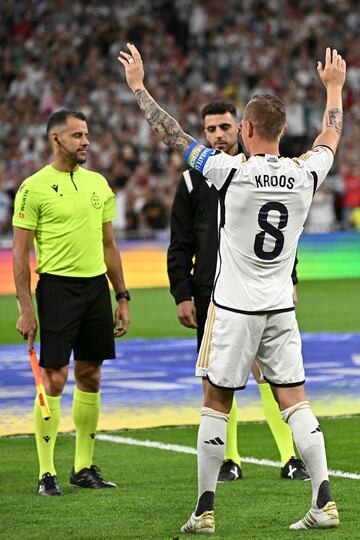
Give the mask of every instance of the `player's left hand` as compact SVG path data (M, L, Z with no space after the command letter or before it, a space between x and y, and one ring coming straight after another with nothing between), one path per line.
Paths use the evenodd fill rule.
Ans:
M336 49L331 50L331 48L327 46L325 58L325 63L324 68L321 62L318 62L317 69L321 80L326 88L331 87L337 87L342 88L345 82L346 72L346 63L344 59L338 54Z
M121 337L127 333L129 326L130 322L130 318L128 302L126 299L121 299L118 303L115 310L114 337Z
M144 72L142 59L140 54L136 47L132 43L127 43L127 46L130 52L130 54L121 50L118 58L119 62L124 66L126 79L128 85L133 92L144 89Z

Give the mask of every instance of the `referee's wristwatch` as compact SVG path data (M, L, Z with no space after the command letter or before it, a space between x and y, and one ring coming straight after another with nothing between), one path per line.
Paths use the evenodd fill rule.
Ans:
M115 297L116 301L118 301L123 298L125 298L128 302L131 299L130 294L128 290L123 290L125 291L115 293Z

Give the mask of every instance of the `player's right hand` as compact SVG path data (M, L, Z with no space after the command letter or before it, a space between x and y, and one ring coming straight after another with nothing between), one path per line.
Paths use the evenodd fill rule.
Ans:
M326 89L330 86L341 88L344 85L346 73L346 63L344 59L338 54L336 49L331 50L329 46L326 50L325 61L325 66L323 67L322 63L318 61L317 70L321 79Z
M36 336L37 330L37 323L34 312L26 311L21 314L17 322L16 327L17 331L22 335L24 339L27 339L28 343L28 349L30 353L33 348L33 344Z
M180 323L184 326L188 328L197 328L196 315L196 310L194 305L191 300L187 300L178 304L177 309L177 313Z
M136 47L132 43L127 43L127 46L130 52L130 54L124 51L120 51L118 59L120 63L124 66L126 79L128 85L133 92L144 89L144 71L142 59L140 54Z

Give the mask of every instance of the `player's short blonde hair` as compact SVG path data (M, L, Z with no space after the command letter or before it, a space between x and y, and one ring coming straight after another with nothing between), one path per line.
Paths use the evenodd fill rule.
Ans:
M266 140L271 141L277 140L281 134L286 124L286 109L281 99L276 96L268 94L261 95L256 93L251 99L246 106L243 112L243 120L249 121L253 124L256 131L260 137Z

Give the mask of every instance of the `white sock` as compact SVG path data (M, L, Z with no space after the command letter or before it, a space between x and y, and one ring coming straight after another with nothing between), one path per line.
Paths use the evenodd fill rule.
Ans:
M215 493L218 475L222 463L224 459L228 415L205 407L202 410L202 416L198 434L197 450L198 460L198 502L196 515L199 515L205 511L213 509L213 494Z
M318 421L311 410L308 402L302 402L281 412L282 416L291 428L296 446L307 468L311 478L313 506L317 508L317 501L323 506L328 500L323 504L323 497L327 498L327 493L331 494L328 487L328 473L325 446L323 434ZM319 489L322 484L321 492L319 495Z

